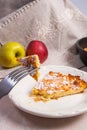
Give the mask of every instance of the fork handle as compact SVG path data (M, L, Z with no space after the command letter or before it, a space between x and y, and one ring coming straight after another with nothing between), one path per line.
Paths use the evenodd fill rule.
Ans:
M0 98L4 97L5 96L9 93L12 88L12 86L8 83L4 81L7 79L4 78L0 83Z

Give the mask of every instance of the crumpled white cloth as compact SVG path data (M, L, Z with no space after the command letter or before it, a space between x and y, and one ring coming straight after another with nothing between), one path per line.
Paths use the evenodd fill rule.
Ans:
M58 65L66 65L70 66L77 67L77 68L83 65L83 64L80 59L78 54L76 53L75 44L77 41L79 39L83 37L87 36L87 19L79 10L79 9L72 4L71 1L67 0L36 0L24 6L15 12L2 19L0 22L0 40L3 44L8 41L15 41L19 42L25 46L26 49L27 44L32 40L39 40L43 41L46 45L48 49L49 53L48 59L46 61L43 65L53 64ZM3 71L6 72L8 71L4 70L1 69L0 73L3 74Z

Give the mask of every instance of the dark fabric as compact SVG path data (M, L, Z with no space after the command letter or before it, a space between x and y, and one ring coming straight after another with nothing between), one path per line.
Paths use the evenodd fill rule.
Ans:
M9 14L18 9L29 2L33 1L35 0L0 0L0 20L3 16L4 17Z

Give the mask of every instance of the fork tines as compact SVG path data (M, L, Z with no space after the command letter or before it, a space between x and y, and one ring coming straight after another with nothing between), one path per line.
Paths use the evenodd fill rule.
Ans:
M18 82L18 81L27 75L32 74L39 68L31 68L24 66L22 67L21 67L15 70L8 75L8 79L9 77L10 79Z

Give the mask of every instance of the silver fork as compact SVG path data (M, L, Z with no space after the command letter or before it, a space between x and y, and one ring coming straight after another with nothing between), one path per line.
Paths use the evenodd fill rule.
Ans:
M1 98L9 93L10 91L21 79L30 74L32 74L39 68L35 68L32 66L27 67L29 66L23 66L15 70L10 73L3 79L2 80L0 83L0 98Z

